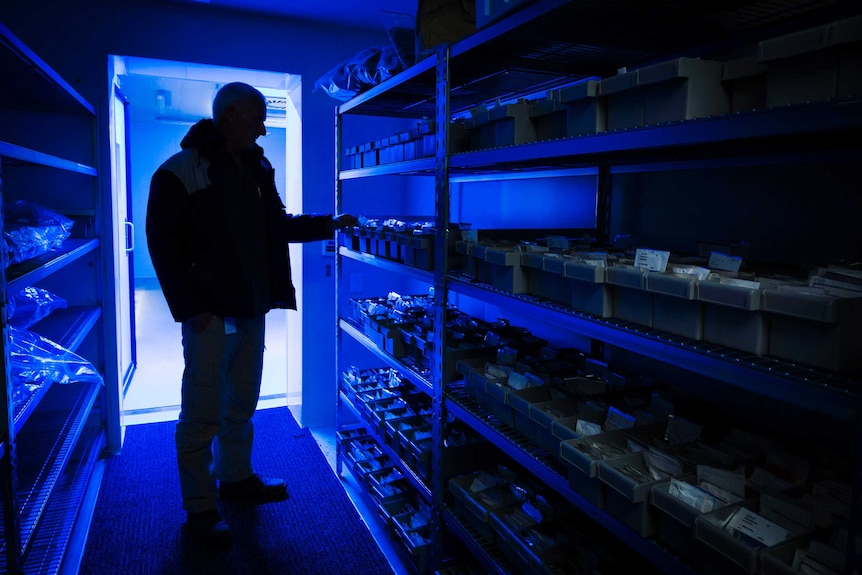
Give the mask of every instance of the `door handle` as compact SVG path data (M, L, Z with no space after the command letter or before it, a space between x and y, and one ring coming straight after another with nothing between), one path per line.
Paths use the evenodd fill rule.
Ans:
M135 248L134 231L134 224L128 220L125 221L126 231L126 245L125 252L133 252Z

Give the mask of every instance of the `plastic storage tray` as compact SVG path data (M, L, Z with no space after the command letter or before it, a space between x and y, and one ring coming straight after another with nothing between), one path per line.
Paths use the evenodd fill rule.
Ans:
M834 371L854 371L862 368L862 298L843 298L784 290L765 289L763 293L762 306L765 311L770 313L769 355Z
M578 447L581 443L592 441L611 445L622 451L627 451L627 446L630 434L623 430L617 430L582 438L566 440L560 443L560 457L569 465L569 473L568 478L569 486L591 504L600 509L605 509L606 493L605 484L598 479L598 466L602 459L596 459ZM618 455L622 457L629 453Z
M526 272L522 266L521 261L522 254L520 250L493 248L488 247L484 252L483 259L490 271L490 284L496 288L514 294L528 293L529 286Z
M647 272L635 267L620 265L606 268L607 282L613 285L613 317L652 328L653 318L653 295L645 290Z
M537 99L531 102L530 117L535 127L537 141L546 141L566 137L566 106L559 101L559 95L558 91L549 91L546 98Z
M569 137L600 133L606 131L607 127L606 101L599 97L599 80L588 80L559 89L559 101L566 106L566 133Z
M669 493L670 481L655 484L651 490L651 500L653 507L657 510L658 528L658 538L695 565L699 564L702 560L703 543L695 538L695 520L704 513L679 499Z
M724 62L722 74L722 81L730 96L730 105L732 113L751 111L765 108L767 104L766 91L766 65L758 61L756 54Z
M722 526L728 518L740 508L744 507L762 515L764 510L755 508L749 504L740 503L698 516L695 521L695 535L697 539L704 543L713 556L705 559L704 563L719 564L727 561L727 566L725 570L734 568L746 573L758 573L761 553L767 548L756 548L730 535ZM780 545L790 544L810 537L810 533L790 531L788 538L781 542Z
M531 294L559 304L569 305L571 298L571 281L564 277L564 269L567 258L560 254L556 254L537 252L523 252L521 262L522 267L527 276L528 292Z
M645 537L653 537L657 531L657 511L652 507L650 497L652 488L660 483L669 481L667 479L655 480L639 483L620 470L626 466L630 466L646 474L648 471L643 452L636 452L628 455L610 460L598 462L598 478L610 488L606 490L606 509L608 513L637 533Z
M699 281L697 285L698 300L704 302L703 340L758 355L765 355L768 350L769 317L761 308L762 289L728 284L712 281Z
M606 267L574 262L565 262L564 267L564 277L572 279L570 287L571 297L569 304L575 310L605 318L612 317L613 313L613 306L612 287L606 283Z
M823 25L762 41L759 46L759 61L767 65L767 106L779 106L857 96L862 92L862 23L862 15Z
M703 303L696 300L696 292L697 280L694 276L683 277L655 272L646 274L645 289L653 294L652 309L652 326L658 329L696 340L702 339L703 333Z
M524 99L516 103L501 105L489 108L479 107L471 110L471 148L477 150L536 142L536 128L530 117L531 104Z
M607 103L607 130L616 130L726 114L730 112L730 98L722 83L722 63L715 61L686 58L677 58L600 80L600 93Z

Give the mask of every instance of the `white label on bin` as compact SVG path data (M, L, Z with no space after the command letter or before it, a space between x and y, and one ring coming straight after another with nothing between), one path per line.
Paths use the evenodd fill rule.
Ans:
M714 251L710 253L710 257L708 261L708 268L715 270L729 271L737 274L742 264L742 258L739 256L733 256L719 252Z
M761 516L745 508L740 508L733 514L727 527L728 531L745 542L755 547L771 547L786 540L788 536L788 530Z
M736 278L728 278L722 277L720 281L721 284L729 285L751 289L760 289L760 282L758 281L745 280Z
M636 251L634 266L638 268L650 271L656 271L663 272L666 270L670 252L661 250L643 249L638 248Z

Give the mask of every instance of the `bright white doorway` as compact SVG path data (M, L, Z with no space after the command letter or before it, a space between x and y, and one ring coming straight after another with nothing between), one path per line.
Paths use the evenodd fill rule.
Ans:
M121 425L177 419L180 401L180 384L183 366L180 327L171 317L157 281L147 249L145 222L150 177L161 163L180 148L180 142L192 125L200 119L211 117L211 101L219 87L227 82L242 81L257 87L267 98L267 135L258 141L275 168L278 187L289 213L302 213L301 194L301 77L292 74L124 56L111 56L109 68L111 85L117 87L127 101L126 112L130 225L123 225L127 231L126 246L132 246L133 275L130 279L133 302L118 306L118 310L131 310L133 317L118 318L135 344L136 362L130 382L121 393ZM267 315L266 348L260 406L297 405L301 402L302 347L301 342L301 312L274 310ZM298 298L302 288L302 251L291 246L292 269ZM128 348L128 342L119 341L120 349Z

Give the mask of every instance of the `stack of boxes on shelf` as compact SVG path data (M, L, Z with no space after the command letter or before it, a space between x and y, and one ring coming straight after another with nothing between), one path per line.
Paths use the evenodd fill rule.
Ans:
M409 552L418 573L428 573L430 540L429 523L429 502L422 497L406 475L416 476L427 486L431 478L432 409L430 397L420 392L399 372L390 368L351 369L342 374L340 390L361 423L337 432L339 453L374 503L385 524ZM447 424L447 443L442 455L441 470L445 477L449 477L482 460L482 440L478 435L469 432L461 423L450 420Z
M570 85L549 90L543 96L509 102L493 102L474 107L465 118L450 122L450 154L633 129L775 107L858 97L862 90L862 17L854 17L760 42L755 52L727 61L682 57L618 73L604 78L589 78ZM342 169L355 169L435 156L435 125L432 120L422 120L412 131L345 149Z
M433 354L432 343L434 327L432 323L433 315L429 312L433 307L433 299L426 296L402 296L393 292L384 298L351 299L355 322L363 327L365 334L382 350L414 368L421 375L429 373L429 361ZM446 360L444 364L444 378L450 381L456 374L456 362L462 359L487 354L492 344L507 327L476 319L455 309L450 309L447 315L447 339Z
M600 509L642 537L659 539L700 571L720 573L758 573L762 564L772 562L775 573L787 573L794 554L815 552L809 562L828 561L843 551L840 535L850 514L849 468L799 446L789 446L741 428L725 429L724 423L705 426L681 415L671 392L658 392L658 384L616 374L600 362L565 351L544 347L538 356L501 346L495 355L458 362L464 377L464 394L481 406L482 419L499 428L512 430L524 436L516 441L537 458L534 443L566 468L569 488L591 506ZM476 512L475 494L464 495L465 487L481 478L489 486L497 486L500 478L488 480L487 473L472 473L450 479L450 492L463 507L472 527L502 548L512 544L494 528L497 509L487 503ZM550 572L548 566L533 558L532 566L538 572ZM702 407L692 411L702 416ZM465 402L455 394L452 400Z
M432 222L427 220L415 220L407 222L396 218L379 219L362 217L360 225L350 229L342 237L342 244L353 250L425 270L434 270L434 250L435 230ZM455 229L459 229L456 223Z
M838 266L812 270L807 278L794 278L770 273L765 267L748 266L741 256L710 250L709 243L703 243L701 255L677 256L661 250L643 249L624 251L584 247L576 241L572 247L557 237L536 242L532 237L521 242L486 240L479 242L457 241L454 249L464 256L463 274L472 281L509 293L530 296L598 318L614 318L691 340L708 342L759 356L766 355L812 367L837 372L848 372L862 368L862 271Z

